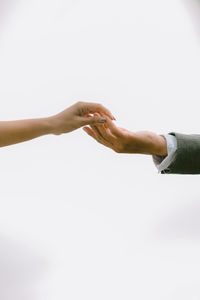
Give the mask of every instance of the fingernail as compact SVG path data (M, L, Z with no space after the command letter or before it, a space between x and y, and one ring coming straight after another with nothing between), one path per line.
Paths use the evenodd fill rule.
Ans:
M116 122L116 118L112 115L113 120L115 120Z
M106 120L105 116L104 118L100 118L98 119L98 123L104 123Z

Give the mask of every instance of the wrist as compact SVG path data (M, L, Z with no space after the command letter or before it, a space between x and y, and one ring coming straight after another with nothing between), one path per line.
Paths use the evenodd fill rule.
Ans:
M152 132L146 131L141 131L139 132L133 132L127 137L125 145L126 151L128 153L145 154L150 155L167 156L167 144L166 140L164 136L158 135Z
M167 148L167 144L166 140L164 136L155 134L156 133L149 132L148 139L149 137L148 150L150 155L165 156L169 155L168 154Z
M157 136L159 137L158 148L158 154L156 155L162 156L166 156L168 155L167 142L164 136L162 135Z
M46 133L47 134L55 134L56 130L56 122L54 116L50 116L50 117L43 118L43 122Z

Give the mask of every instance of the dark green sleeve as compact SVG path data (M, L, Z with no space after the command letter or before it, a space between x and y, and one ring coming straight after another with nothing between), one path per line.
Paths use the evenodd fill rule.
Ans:
M168 133L176 137L177 141L177 145L176 156L174 160L172 162L167 169L161 171L161 174L200 174L200 135L198 134L184 134L172 132Z

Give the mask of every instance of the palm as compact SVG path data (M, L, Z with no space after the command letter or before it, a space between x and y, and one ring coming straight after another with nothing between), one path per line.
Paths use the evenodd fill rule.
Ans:
M105 146L110 148L114 150L115 152L120 153L131 153L152 154L158 154L162 152L161 156L166 154L166 144L164 140L159 136L154 133L148 131L132 132L126 129L118 127L108 118L106 124L102 125L98 125L89 127L84 127L84 130L97 141Z

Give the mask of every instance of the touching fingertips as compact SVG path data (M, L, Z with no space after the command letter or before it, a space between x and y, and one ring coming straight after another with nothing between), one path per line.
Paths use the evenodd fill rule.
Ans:
M105 123L106 121L106 117L102 117L104 118L100 118L98 119L98 123Z

